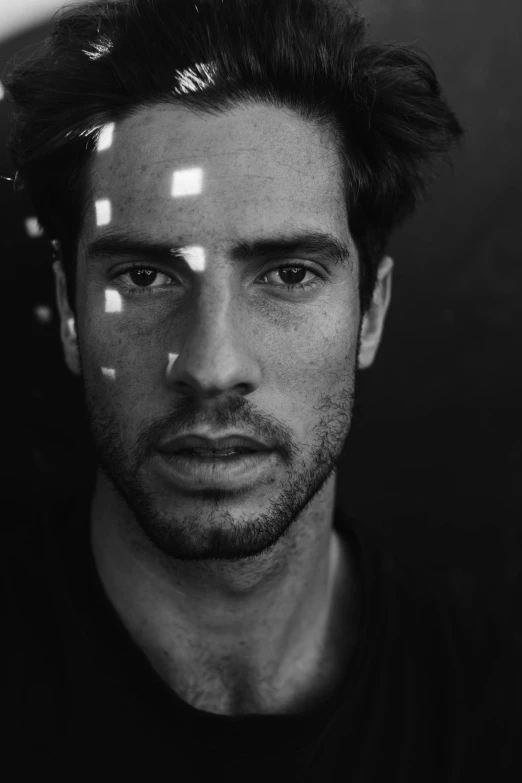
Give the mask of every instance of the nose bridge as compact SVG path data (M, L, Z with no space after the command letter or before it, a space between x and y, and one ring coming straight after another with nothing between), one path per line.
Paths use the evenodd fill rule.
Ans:
M199 288L192 306L193 311L188 321L182 343L178 345L179 354L171 373L173 382L189 386L198 391L216 394L238 386L251 389L256 385L258 372L254 358L250 355L248 341L248 323L243 323L241 297L233 285L233 276L217 265L211 271L207 269L201 276Z
M241 298L233 293L231 277L227 278L225 271L220 274L212 274L207 269L201 276L200 280L201 284L195 300L193 314L186 339L200 345L204 349L207 344L210 349L216 341L219 346L233 337L234 328L239 317L238 311Z

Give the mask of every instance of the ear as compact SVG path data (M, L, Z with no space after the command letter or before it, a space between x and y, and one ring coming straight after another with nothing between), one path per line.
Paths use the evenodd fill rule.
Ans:
M64 352L64 355L67 366L74 375L81 376L81 365L80 360L76 326L76 320L69 304L64 270L60 261L53 262L53 270L55 277L55 287L57 304L60 318L60 336Z
M371 304L367 312L364 316L361 331L359 357L359 369L365 369L373 364L382 336L385 319L391 298L393 262L390 256L385 256L380 263L374 292Z

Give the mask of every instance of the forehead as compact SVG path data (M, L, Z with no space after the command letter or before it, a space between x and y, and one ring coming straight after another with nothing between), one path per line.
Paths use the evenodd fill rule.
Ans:
M211 231L213 241L238 236L292 226L330 230L347 236L348 231L341 177L341 159L335 142L329 132L289 111L266 105L243 107L213 116L197 114L182 106L159 105L140 109L130 117L107 128L90 165L91 202L88 206L86 234L98 235L103 225L111 224L111 228L128 227L169 240L177 238L202 241Z

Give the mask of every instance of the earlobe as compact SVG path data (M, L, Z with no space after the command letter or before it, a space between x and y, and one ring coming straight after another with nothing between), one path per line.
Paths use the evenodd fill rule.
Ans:
M365 369L373 364L377 349L379 337L376 330L374 314L372 313L370 307L370 311L364 316L361 332L360 347L358 359L358 366L360 370Z
M391 282L394 263L391 257L385 256L380 263L375 287L371 304L364 316L361 331L360 348L358 358L358 369L364 369L372 365L381 341L385 320L391 297Z

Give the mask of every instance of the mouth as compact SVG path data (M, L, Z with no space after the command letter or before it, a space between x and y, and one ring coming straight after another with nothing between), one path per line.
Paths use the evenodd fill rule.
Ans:
M273 452L239 448L230 448L217 451L202 449L184 449L168 453L158 451L155 463L156 469L169 484L173 484L185 494L213 487L235 491L244 491L247 487L251 489L273 469L275 456Z
M173 456L177 456L200 459L207 460L214 460L248 455L258 453L253 450L245 448L239 448L215 450L199 448L193 448L191 449L185 449L174 452Z

